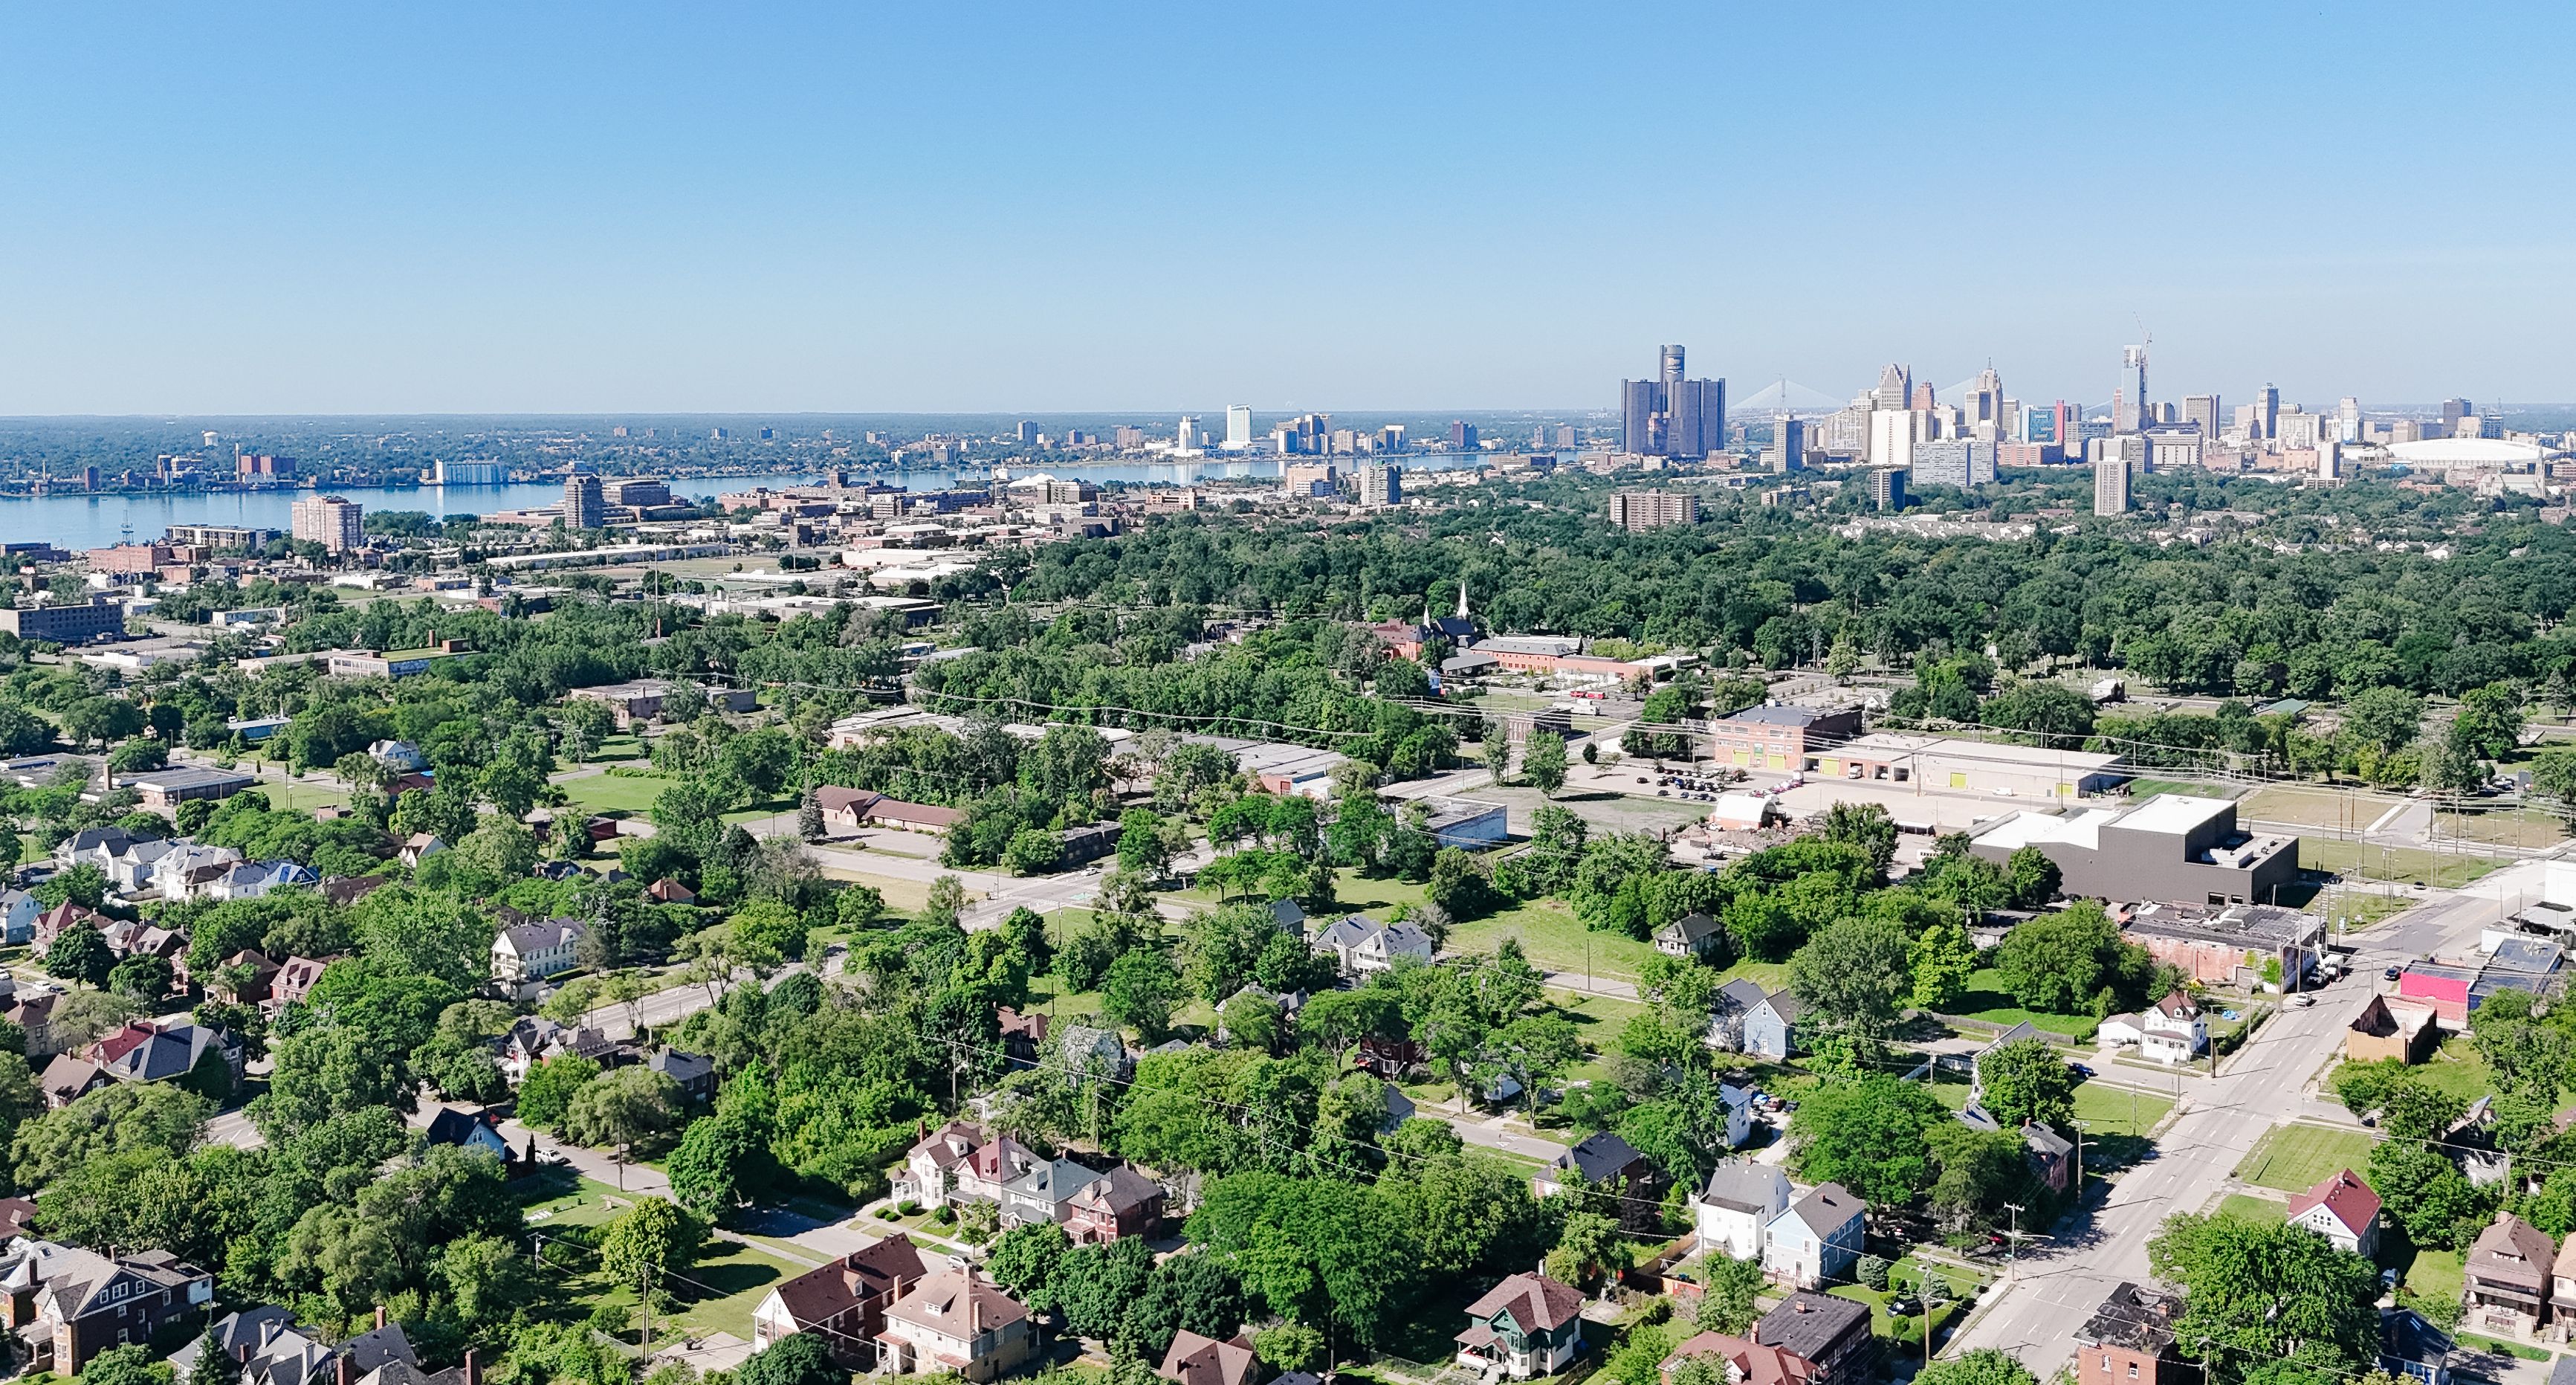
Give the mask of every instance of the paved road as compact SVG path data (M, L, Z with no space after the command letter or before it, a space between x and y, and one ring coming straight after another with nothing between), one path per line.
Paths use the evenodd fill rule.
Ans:
M2500 916L2499 900L2536 885L2536 867L2517 867L2498 875L2532 878L2496 880L2446 895L2362 935L2357 973L2326 990L2313 1008L2283 1008L2243 1049L2223 1062L2219 1077L2183 1076L2181 1112L2158 1139L2154 1155L2087 1201L2091 1216L2079 1212L2057 1228L2058 1240L2025 1256L1981 1313L1949 1344L1949 1355L1988 1346L2009 1352L2046 1380L2073 1350L2073 1334L2116 1283L2149 1279L2146 1246L2169 1214L2199 1210L2223 1186L2244 1156L2273 1124L2286 1117L2311 1114L2341 1117L2341 1110L2307 1095L2307 1084L2339 1056L2344 1026L2385 965L2433 951L2450 952L2474 946L2479 928Z

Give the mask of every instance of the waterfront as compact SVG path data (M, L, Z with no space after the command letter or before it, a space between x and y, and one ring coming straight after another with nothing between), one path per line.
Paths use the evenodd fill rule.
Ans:
M40 497L0 499L0 541L44 541L72 550L111 546L128 537L138 541L158 539L170 524L230 524L287 531L293 501L318 492L343 496L373 511L418 511L442 518L558 504L563 494L560 480L489 486L336 487L323 492L287 490L139 493L59 492ZM1276 478L1281 474L1284 458L1216 459L1171 462L1070 462L1009 468L1013 476L1037 472L1098 483L1185 484L1211 480ZM673 478L673 493L695 497L817 483L816 471ZM917 490L945 489L961 481L982 482L990 475L988 466L853 473L852 480L882 480ZM1485 460L1476 454L1419 454L1399 459L1407 469L1445 470Z

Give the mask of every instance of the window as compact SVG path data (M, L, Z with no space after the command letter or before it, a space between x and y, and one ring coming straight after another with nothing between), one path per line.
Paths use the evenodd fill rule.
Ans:
M2138 1364L2132 1360L2127 1367L2127 1374L2130 1379L2134 1379L2138 1378L2139 1372Z

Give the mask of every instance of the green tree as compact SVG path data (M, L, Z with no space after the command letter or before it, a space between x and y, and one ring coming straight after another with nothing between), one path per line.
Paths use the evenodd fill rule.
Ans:
M1891 813L1882 803L1837 802L1828 807L1821 835L1828 841L1856 846L1868 854L1873 879L1884 880L1895 853L1899 832Z
M503 1236L476 1232L450 1241L438 1248L431 1278L444 1292L469 1332L484 1332L505 1324L535 1299L539 1287L533 1268Z
M1854 917L1840 920L1819 931L1790 959L1789 988L1805 1003L1813 1019L1801 1021L1820 1030L1838 1030L1863 1043L1872 1043L1891 1030L1914 989L1909 941L1899 925L1879 919Z
M2373 686L2354 694L2346 703L2343 734L2382 755L2393 754L2417 741L2424 714L2423 698L2396 686Z
M93 1357L77 1378L84 1385L171 1385L171 1369L167 1364L153 1360L146 1348L140 1345L125 1345L108 1349Z
M2036 846L2026 845L2015 850L2007 860L2006 875L2013 904L2025 909L2041 909L2056 898L2062 884L2061 868Z
M1566 783L1568 769L1566 743L1562 736L1547 732L1533 732L1526 741L1523 754L1522 775L1545 796L1551 796Z
M1918 1371L1914 1378L1917 1385L2037 1385L2035 1375L2019 1361L2003 1351L1991 1348L1979 1348L1956 1357L1933 1361Z
M1995 951L1994 968L2008 991L2026 1008L2051 1013L2074 1013L2113 978L2121 940L2117 929L2099 904L2084 900L2054 914L2041 915L2014 928Z
M2064 1126L2073 1120L2074 1093L2081 1080L2053 1046L2040 1038L2014 1040L1987 1050L1976 1059L1983 1107L2000 1123L2014 1127L2027 1123Z
M2159 1278L2184 1289L2185 1307L2173 1330L2190 1356L2207 1360L2226 1352L2256 1362L2296 1357L2334 1373L2360 1371L2376 1360L2378 1276L2372 1264L2293 1224L2223 1215L2183 1214L2170 1217L2148 1247L2150 1267Z
M2531 764L2532 791L2551 803L2564 824L2576 829L2576 748L2559 747L2541 751Z
M97 929L88 923L75 923L60 932L45 954L45 967L48 974L62 979L79 981L92 986L105 986L118 961Z
M600 1075L602 1068L596 1061L569 1054L564 1054L535 1063L520 1086L516 1114L521 1123L541 1128L554 1126L561 1122L574 1096Z
M1004 1231L994 1245L988 1268L995 1280L1035 1310L1048 1311L1055 1307L1049 1286L1071 1243L1061 1225L1050 1222L1020 1224Z
M691 1121L666 1165L674 1197L693 1212L717 1220L731 1213L751 1186L764 1182L769 1155L762 1135L739 1116L718 1115Z
M2499 759L2516 748L2526 722L2520 693L2511 683L2495 682L2464 691L2451 733L2478 757L2490 760Z
M1113 1023L1136 1029L1147 1043L1159 1042L1168 1034L1172 1012L1181 999L1181 983L1169 960L1156 950L1141 948L1124 953L1110 967L1102 989L1103 1013Z
M1758 1260L1741 1260L1722 1255L1705 1256L1703 1267L1707 1282L1704 1296L1697 1312L1697 1325L1703 1329L1740 1336L1749 1331L1759 1314L1758 1297L1768 1285Z
M682 1094L676 1080L645 1065L626 1065L582 1085L568 1100L559 1126L566 1140L595 1147L631 1147L640 1152L663 1149L670 1138Z
M1905 1206L1927 1192L1936 1174L1926 1132L1952 1121L1950 1114L1922 1084L1902 1081L1881 1072L1852 1079L1826 1082L1805 1097L1791 1117L1791 1165L1810 1182L1837 1181L1874 1205Z
M1938 1011L1958 1001L1976 967L1977 951L1962 919L1950 914L1932 922L1908 944L1911 987L1910 1001L1915 1007Z
M832 1360L828 1345L814 1332L797 1332L777 1340L745 1360L733 1374L735 1385L846 1385L851 1373Z
M659 1286L659 1277L666 1273L687 1271L694 1265L705 1236L705 1223L695 1214L662 1198L643 1198L608 1224L600 1243L600 1262L613 1283Z

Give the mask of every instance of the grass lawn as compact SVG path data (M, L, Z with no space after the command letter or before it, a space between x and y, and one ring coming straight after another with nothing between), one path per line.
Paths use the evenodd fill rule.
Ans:
M2468 1037L2455 1037L2444 1041L2430 1060L2412 1069L2412 1075L2441 1091L2471 1102L2496 1091L2491 1070Z
M2375 881L2399 881L2454 889L2510 863L2497 858L2436 853L2415 849L2386 847L2317 837L2301 837L2299 862L2304 869L2332 872L2346 877L2363 876Z
M2223 798L2234 798L2234 790L2226 786L2198 782L2155 778L2140 778L2129 781L2128 789L2131 800L2140 802L2156 794L2173 794L2204 797Z
M1943 1013L2007 1027L2025 1020L2038 1028L2062 1034L2080 1043L2090 1040L2100 1021L2090 1016L2059 1015L2023 1009L2005 989L1997 972L1983 968L1971 973L1965 993Z
M2240 816L2313 828L2355 830L2366 828L2392 805L2389 799L2337 792L2326 788L2296 788L2275 786L2258 789L2239 802Z
M316 780L309 782L269 780L263 778L257 787L266 793L272 810L295 810L309 813L322 806L346 806L350 799L345 787Z
M1838 1285L1825 1292L1871 1306L1872 1330L1875 1336L1920 1350L1924 1320L1920 1311L1900 1319L1890 1316L1886 1305L1902 1290L1910 1290L1919 1285L1924 1268L1909 1257L1891 1268L1889 1291L1876 1291L1857 1284ZM1960 1302L1970 1277L1944 1267L1935 1273L1953 1286L1932 1313L1936 1343L1939 1330L1955 1321L1966 1306Z
M660 774L612 775L603 773L565 781L558 784L571 803L594 812L618 811L640 814L647 812L660 792L676 781Z
M2458 1251L2420 1249L2415 1251L2411 1263L2402 1271L2402 1282L2408 1291L2422 1298L2447 1303L2459 1302L2464 1286L2464 1254Z
M2421 901L2406 894L2358 890L2319 890L2301 907L2308 912L2326 915L2340 934L2367 928L2404 911Z
M823 865L820 872L827 878L868 885L878 890L890 912L911 916L926 906L929 884L915 879L874 874L861 869L844 869L836 858L832 863Z
M798 799L792 795L786 797L763 800L745 808L721 814L721 820L729 824L739 824L797 811Z
M2343 1168L2365 1168L2374 1141L2367 1133L2293 1122L2271 1128L2235 1171L2237 1177L2249 1183L2286 1192L2302 1192Z
M2144 1137L2174 1105L2170 1098L2147 1091L2087 1081L2076 1088L2074 1104L2075 1118L2082 1123L2089 1139L2102 1135Z
M2219 1215L2257 1222L2280 1222L2286 1218L2286 1202L2247 1194L2231 1193L2224 1198L2217 1209Z
M2536 848L2553 845L2569 836L2562 822L2557 816L2536 808L2497 808L2489 811L2445 816L2443 826L2472 841Z
M606 737L587 762L600 763L636 760L645 758L648 752L643 737L633 734L619 734Z
M2555 1354L2547 1348L2464 1332L2455 1333L2455 1339L2460 1346L2494 1354L2503 1354L2530 1361L2543 1362L2552 1360Z

